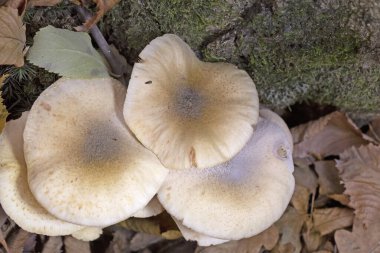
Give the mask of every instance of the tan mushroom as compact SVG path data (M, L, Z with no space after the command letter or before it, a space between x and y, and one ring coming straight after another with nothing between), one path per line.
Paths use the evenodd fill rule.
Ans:
M271 120L260 118L254 134L245 147L234 157L229 161L221 165L201 170L193 168L186 170L172 170L158 193L158 197L161 203L168 212L185 226L196 232L212 237L227 240L236 240L258 234L270 226L281 217L291 198L294 188L293 165L291 152L292 148L287 134L283 127Z
M140 218L145 218L158 215L159 214L163 212L164 210L163 206L160 203L157 197L155 196L154 198L150 200L148 204L146 206L135 213L134 212L133 217Z
M54 216L72 223L89 226L104 227L126 219L145 206L158 190L167 174L167 170L161 164L155 155L135 140L126 125L123 117L122 110L125 97L125 90L119 82L110 78L81 80L73 79L60 79L43 92L35 102L29 114L24 133L24 142L25 158L28 169L28 179L31 191L39 203Z
M9 217L13 220L23 229L29 232L52 236L65 235L71 234L79 230L83 229L83 227L60 220L50 214L37 202L29 189L27 179L27 170L24 158L22 133L23 133L27 117L27 113L23 113L21 118L7 122L0 137L0 198L2 207Z
M196 241L199 246L208 246L221 244L226 242L229 240L225 240L212 237L199 233L185 226L179 221L177 219L173 218L181 233L184 238L189 241Z
M167 168L182 169L193 167L204 168L223 163L239 152L251 137L258 118L258 96L254 83L247 73L233 65L225 63L208 63L200 61L188 45L175 35L167 34L152 41L138 56L142 59L135 64L133 70L124 107L124 114L128 125L141 143L153 151Z

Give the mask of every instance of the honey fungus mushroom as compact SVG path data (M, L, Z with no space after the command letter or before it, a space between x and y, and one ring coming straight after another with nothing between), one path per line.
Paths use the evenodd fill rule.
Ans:
M30 189L37 200L47 211L60 219L73 223L86 226L105 227L126 219L145 206L156 193L167 175L167 171L152 152L142 146L132 135L124 121L122 110L125 97L125 88L116 80L109 78L100 79L60 79L43 92L35 102L29 114L24 133L24 142L25 158L28 169L28 180Z
M27 180L27 169L24 158L23 145L23 138L22 136L27 118L28 113L25 111L19 119L7 122L0 136L0 190L0 198L2 207L9 217L13 220L23 229L29 232L52 236L68 235L85 229L85 227L66 222L57 218L50 214L36 201L29 188ZM93 237L91 239L98 238Z
M236 240L256 235L269 227L280 218L287 206L293 193L295 181L292 173L294 169L291 152L292 144L283 126L273 119L266 119L264 114L259 120L255 132L244 148L230 160L223 164L201 170L195 168L184 170L171 170L159 192L158 197L161 203L167 211L171 215L184 226L196 232L206 236L226 240Z
M225 63L209 63L200 61L188 45L175 35L167 34L154 40L139 54L140 60L134 65L124 107L124 114L128 125L140 142L156 154L165 167L172 169L186 169L191 167L204 168L213 166L225 162L241 150L250 138L258 119L258 96L254 83L247 73L233 65Z

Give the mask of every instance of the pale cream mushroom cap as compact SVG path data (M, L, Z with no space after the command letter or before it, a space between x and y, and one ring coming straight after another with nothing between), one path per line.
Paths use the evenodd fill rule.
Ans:
M245 147L234 157L229 161L221 165L202 170L194 169L170 171L169 175L158 193L158 197L167 212L182 222L184 226L203 234L213 237L229 240L236 240L258 234L270 226L281 217L291 198L294 188L293 165L291 153L291 147L286 134L281 127L269 120L260 118L254 134Z
M135 63L129 84L126 101L124 107L124 114L128 125L141 143L153 151L167 168L174 169L183 169L192 167L205 168L220 164L228 160L244 147L251 136L258 119L258 96L254 83L247 73L233 65L225 63L208 63L198 60L194 53L187 44L175 35L168 34L151 41L140 54L141 62Z
M262 108L264 109L260 109L260 117L264 118L271 121L281 127L286 134L288 139L288 142L292 144L291 147L291 151L293 151L293 138L289 128L282 118L277 114L270 110L266 108Z
M212 237L199 233L185 226L179 221L173 217L172 217L180 231L182 235L186 240L195 241L197 242L199 246L208 246L221 244L226 242L230 240L225 240Z
M7 122L0 137L0 198L2 207L9 217L13 220L23 229L29 232L34 233L52 236L67 235L83 228L83 227L60 220L50 214L36 201L29 188L27 180L27 170L24 158L23 145L23 133L28 114L25 111L19 119Z
M86 241L92 241L98 239L103 232L102 228L94 227L86 227L82 229L77 231L72 234L73 237L79 240Z
M163 207L156 196L154 197L153 197L145 207L139 210L135 213L134 212L133 217L140 218L145 218L158 215L164 211L164 209Z
M110 78L80 80L70 79L60 79L43 92L34 104L29 114L24 133L24 146L26 162L28 167L28 178L31 191L44 208L58 218L77 224L98 227L105 227L126 219L145 206L156 193L167 174L167 171L152 152L144 148L132 135L125 123L122 112L122 108L125 97L125 90L119 82Z

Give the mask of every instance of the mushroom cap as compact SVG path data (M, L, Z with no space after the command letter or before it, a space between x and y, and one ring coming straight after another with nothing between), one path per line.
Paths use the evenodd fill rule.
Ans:
M281 127L271 121L261 118L254 134L245 147L234 157L224 164L201 170L193 169L170 171L169 175L158 193L158 197L167 212L183 223L183 225L195 231L212 237L229 240L235 240L255 235L263 231L279 219L290 201L294 188L293 165L291 153L291 147L286 134Z
M143 147L132 135L125 123L122 112L122 107L125 97L125 90L119 82L110 78L100 79L60 79L43 92L34 104L29 114L24 133L24 145L25 157L28 168L28 178L31 191L42 206L55 216L61 219L77 224L98 227L103 227L114 224L127 218L145 206L157 192L168 172L153 153Z
M86 227L82 229L77 231L72 234L73 237L79 240L86 241L92 241L98 239L103 232L102 228L94 227Z
M199 246L208 246L220 244L227 242L229 240L225 240L212 237L199 233L185 226L179 221L173 217L172 217L180 231L183 236L186 240L195 241L197 242Z
M225 63L208 63L198 60L194 53L187 44L178 37L170 33L153 40L140 54L141 61L134 65L128 89L124 110L126 121L131 130L144 146L153 151L167 168L174 169L183 169L192 167L205 168L220 164L228 160L243 148L252 135L254 127L258 120L258 96L254 83L247 73L233 65Z
M83 228L83 227L60 220L50 214L36 201L29 188L27 180L27 170L24 157L23 146L23 138L22 136L27 118L28 113L25 111L19 119L7 122L0 137L0 191L0 198L2 207L7 214L13 220L23 229L29 232L52 236L67 235Z
M281 127L284 132L286 133L288 140L288 141L291 145L291 151L293 151L293 138L288 126L280 116L272 111L266 108L264 108L259 110L260 117L264 118L267 120L269 120L274 123Z
M156 196L154 197L153 197L145 207L139 210L135 213L134 212L133 217L140 218L145 218L158 215L164 211L164 209L163 207Z

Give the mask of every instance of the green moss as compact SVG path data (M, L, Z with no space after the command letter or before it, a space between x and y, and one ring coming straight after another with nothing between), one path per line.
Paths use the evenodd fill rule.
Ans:
M158 23L154 20L143 4L139 1L121 1L108 13L107 13L103 20L99 25L103 33L107 38L109 43L113 43L124 56L126 56L132 62L136 60L139 53L150 41L161 34Z
M224 43L214 43L207 48L204 53L207 60L224 59L231 61L247 70L255 82L262 102L272 107L281 108L306 100L333 105L347 110L370 111L379 110L380 106L379 80L380 76L380 67L375 65L363 70L363 56L367 47L367 38L361 38L358 33L349 27L348 22L353 13L347 2L334 9L317 6L316 1L306 0L299 1L288 1L286 6L273 10L265 9L245 22L241 27L226 37ZM229 45L228 49L221 50L220 45ZM236 37L229 38L234 33Z
M240 19L240 14L239 5L235 3L235 5L223 0L212 0L208 1L200 0L182 1L184 0L148 0L147 5L155 19L160 25L160 28L163 33L174 33L180 36L189 43L192 48L196 49L206 40L224 29L228 29L234 22Z

